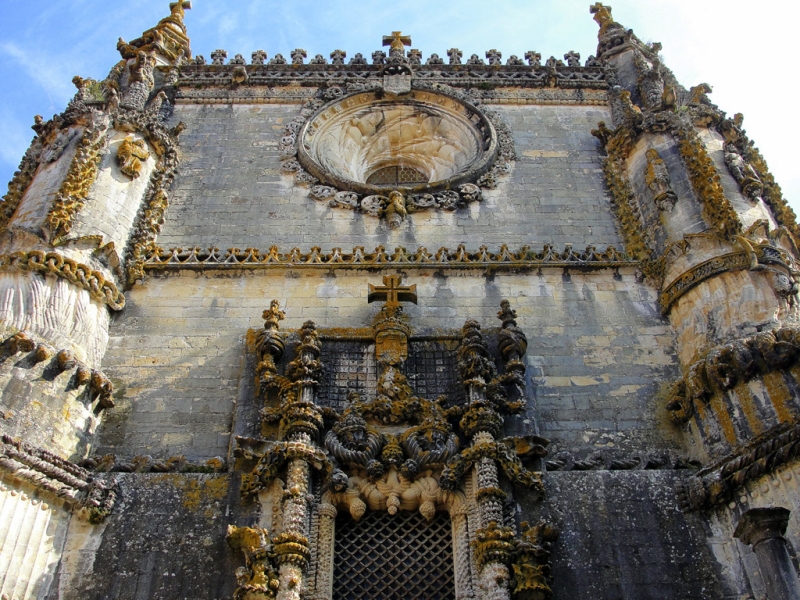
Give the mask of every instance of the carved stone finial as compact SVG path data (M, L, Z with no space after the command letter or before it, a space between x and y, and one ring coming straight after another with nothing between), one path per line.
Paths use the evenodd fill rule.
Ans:
M301 48L297 48L290 53L292 64L301 65L307 56L307 51Z
M267 58L267 53L263 50L257 50L251 54L252 60L251 64L256 65L264 65Z
M461 65L461 59L464 53L460 49L456 48L450 48L447 52L449 59L449 64L454 65Z
M593 18L598 24L602 31L604 27L614 22L611 13L612 7L603 4L597 1L594 5L590 6L590 13L594 15Z
M393 31L390 36L383 36L382 41L382 46L390 46L390 54L398 53L402 55L404 52L404 46L410 46L412 42L410 36L403 36L400 31Z
M227 57L227 51L221 49L217 49L211 53L212 65L224 65Z
M191 0L182 0L184 1L172 2L169 5L172 16L182 21L185 16L185 10L188 10L192 8L192 4Z
M527 51L524 56L525 59L531 67L538 68L541 66L541 53L534 51Z
M337 49L330 53L331 64L336 65L343 65L346 57L346 52L342 50Z
M567 66L572 67L581 67L580 61L580 57L581 57L580 53L571 50L564 55L564 60L568 62L566 62Z
M502 56L501 52L495 49L491 49L485 53L489 65L500 65L502 64L501 60Z

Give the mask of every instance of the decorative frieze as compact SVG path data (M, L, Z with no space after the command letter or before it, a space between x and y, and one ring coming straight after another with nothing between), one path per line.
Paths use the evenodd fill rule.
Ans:
M774 265L782 268L787 275L793 272L791 265L795 262L786 252L772 245L760 244L748 244L750 248L744 251L723 254L710 259L696 265L665 286L659 297L659 303L663 314L668 314L673 304L688 291L700 283L725 272L746 269L755 270L762 269L766 265Z
M463 268L501 267L514 268L532 268L547 267L584 269L634 267L639 263L610 246L603 251L590 246L583 251L576 251L569 245L562 251L556 250L546 243L539 253L526 246L512 252L505 244L496 252L491 252L483 245L476 251L468 251L463 244L454 250L443 247L433 254L423 247L411 252L400 246L390 253L382 245L370 252L359 246L346 253L337 248L325 253L317 246L306 253L295 247L285 254L273 245L266 253L252 248L245 249L231 248L222 253L218 248L202 249L198 247L165 250L156 246L151 246L142 268L153 271L193 269L274 268L361 268L377 266L400 266L404 268L428 268L432 267Z
M704 144L694 127L689 123L682 126L673 128L673 133L678 141L678 148L686 166L689 177L696 195L704 207L704 212L711 227L720 235L730 239L742 233L743 227L735 210L723 191L720 179L714 163L708 154Z

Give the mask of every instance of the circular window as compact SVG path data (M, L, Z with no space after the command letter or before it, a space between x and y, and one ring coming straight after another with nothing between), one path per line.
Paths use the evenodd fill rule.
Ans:
M461 100L429 91L414 90L406 96L389 100L381 97L379 92L363 92L342 98L323 107L305 123L300 133L298 158L303 167L320 180L336 187L361 193L384 193L389 188L406 192L447 189L478 178L488 170L497 154L497 135L489 120L473 106Z

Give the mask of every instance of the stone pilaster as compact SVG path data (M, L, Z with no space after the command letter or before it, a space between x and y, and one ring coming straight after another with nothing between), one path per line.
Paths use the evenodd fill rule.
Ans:
M733 535L745 544L751 546L756 555L761 574L765 584L769 600L800 600L800 582L786 545L785 534L790 513L788 509L778 507L751 509L743 514Z

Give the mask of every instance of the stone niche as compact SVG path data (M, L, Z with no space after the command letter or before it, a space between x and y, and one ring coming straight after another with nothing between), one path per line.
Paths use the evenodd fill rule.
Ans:
M379 92L358 93L335 101L324 106L304 124L300 136L298 158L302 165L317 178L339 188L367 194L384 192L388 188L407 192L412 191L447 189L476 178L487 170L495 159L498 149L496 132L488 119L475 108L462 100L432 92L415 90L403 98L383 99Z

